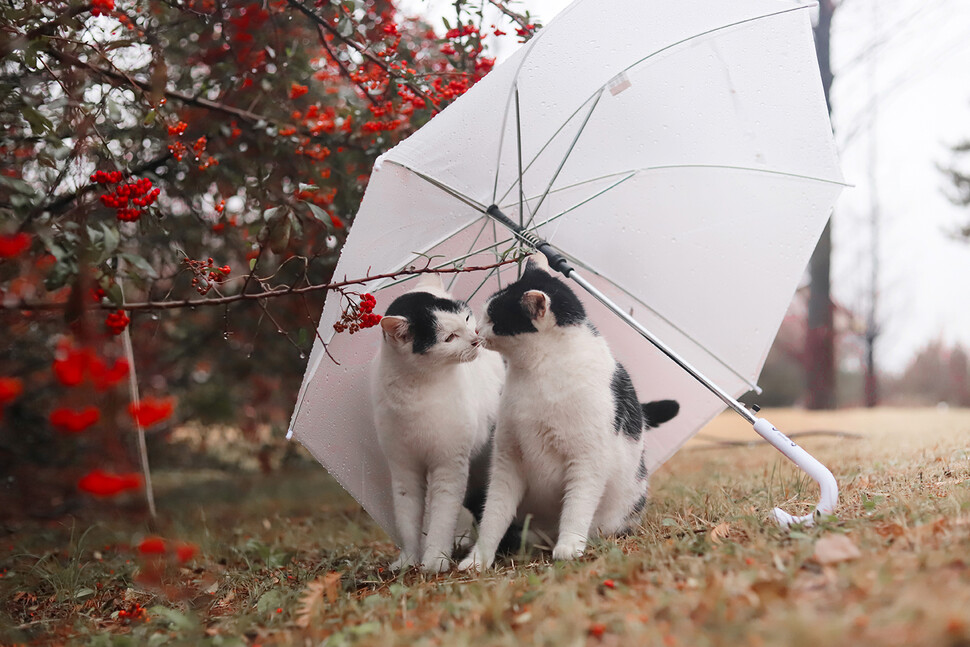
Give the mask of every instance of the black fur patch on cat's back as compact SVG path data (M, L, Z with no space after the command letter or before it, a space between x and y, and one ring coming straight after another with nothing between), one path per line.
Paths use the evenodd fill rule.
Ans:
M640 439L644 422L642 409L633 384L629 374L621 364L617 362L611 381L611 389L614 401L614 428L617 433L622 433L635 441Z
M441 298L426 292L409 292L395 299L388 307L385 316L400 316L408 320L410 331L413 337L413 352L420 355L426 352L437 342L436 319L433 311L441 311L459 313L468 306L463 302Z
M538 290L550 297L552 313L558 326L580 325L586 322L586 315L582 303L563 281L536 267L529 261L521 278L493 295L487 306L487 313L493 325L494 335L508 336L538 332L521 303L524 293L533 290Z
M679 412L679 403L674 400L661 400L644 403L642 406L644 421L648 428L655 428L675 417Z

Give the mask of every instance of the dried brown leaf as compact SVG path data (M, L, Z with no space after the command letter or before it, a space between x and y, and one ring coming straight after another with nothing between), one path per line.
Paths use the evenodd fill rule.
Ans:
M308 627L312 618L318 614L322 607L324 596L324 590L325 586L322 578L319 578L309 583L299 599L299 605L297 609L295 622L297 626L304 629Z
M727 522L722 522L710 530L709 537L712 544L718 545L724 542L724 541L728 536L730 532L730 524Z
M323 576L324 591L327 602L331 604L335 603L339 599L341 574L337 572L330 572Z
M856 559L862 556L859 549L855 544L848 536L839 534L830 534L819 538L816 542L814 552L814 559L820 564L831 564Z
M301 628L307 628L312 620L322 612L325 604L333 604L339 599L341 574L336 572L331 572L315 579L310 583L300 597L296 615L296 624Z

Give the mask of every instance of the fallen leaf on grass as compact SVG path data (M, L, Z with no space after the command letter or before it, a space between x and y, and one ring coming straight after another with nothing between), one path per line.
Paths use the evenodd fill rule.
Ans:
M723 543L730 533L730 524L727 522L722 522L710 530L709 537L712 544L717 545Z
M882 523L874 526L875 531L882 537L902 537L905 533L904 527L897 523Z
M334 603L339 599L341 574L337 572L330 572L323 576L324 592L327 603Z
M820 564L831 564L856 559L862 556L859 549L848 536L832 534L824 536L818 539L815 545L813 558Z
M296 618L296 624L301 628L307 628L314 617L318 616L323 609L324 602L332 605L339 597L341 574L335 572L331 572L317 578L312 582L308 584L306 589L300 598Z
M775 600L782 600L787 598L789 593L789 588L783 581L777 580L761 580L754 582L750 587L763 605Z

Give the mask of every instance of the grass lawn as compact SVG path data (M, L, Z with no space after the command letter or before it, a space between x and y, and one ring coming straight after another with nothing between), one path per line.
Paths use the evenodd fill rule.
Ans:
M787 410L763 412L783 431L841 431L854 436L806 435L798 441L834 470L841 487L840 515L816 528L781 530L769 518L773 505L804 514L817 497L816 488L771 448L715 445L710 440L752 440L757 437L735 416L722 416L652 477L652 498L639 533L619 540L595 541L580 562L553 563L542 553L519 556L482 575L448 574L433 578L412 572L396 577L384 569L397 552L387 538L321 468L305 465L267 475L212 472L157 473L160 519L153 529L136 503L115 502L88 508L76 517L48 522L10 520L0 527L0 644L208 645L258 644L493 645L923 645L970 646L970 410L882 410L815 413ZM164 554L142 556L135 547L150 534L167 540ZM196 554L175 556L178 541L199 546Z

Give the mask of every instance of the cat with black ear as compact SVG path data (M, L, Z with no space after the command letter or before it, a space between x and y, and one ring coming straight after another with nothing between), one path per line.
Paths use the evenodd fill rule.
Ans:
M470 530L472 516L462 506L472 460L486 449L494 423L505 371L501 356L482 347L482 338L477 334L475 317L466 303L452 299L436 274L423 278L414 289L392 301L381 321L383 336L380 352L374 361L372 379L372 401L379 442L390 468L396 529L403 546L400 556L390 567L395 570L418 563L426 573L448 570L455 537Z
M554 538L553 559L573 559L582 555L591 533L609 535L626 531L636 522L646 503L647 475L643 458L643 431L671 419L680 411L678 403L671 400L640 403L631 379L587 317L582 303L563 281L553 275L543 255L537 254L529 257L522 277L490 297L479 329L488 347L497 350L507 362L507 372L493 443L489 485L477 543L459 569L483 569L492 565L499 542L512 521L531 515L530 527Z

